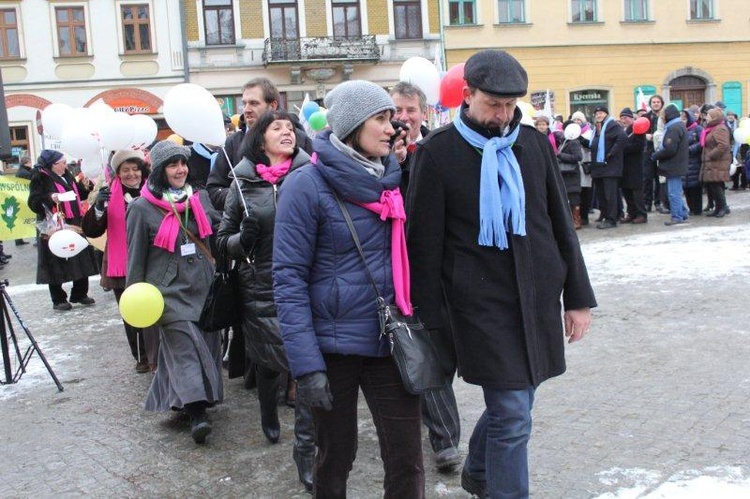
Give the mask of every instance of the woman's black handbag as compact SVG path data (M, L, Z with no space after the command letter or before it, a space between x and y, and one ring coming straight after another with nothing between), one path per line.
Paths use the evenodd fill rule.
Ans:
M239 273L237 265L233 266L223 258L217 264L215 273L199 319L199 327L205 331L215 331L229 327L236 323L238 314L241 309L239 297Z
M429 332L423 325L415 313L410 316L404 316L396 305L389 305L382 297L370 272L357 234L349 213L342 200L334 193L365 268L369 280L376 294L380 324L381 335L386 335L390 343L391 352L400 374L402 381L407 392L417 395L429 390L440 388L445 385L437 352Z

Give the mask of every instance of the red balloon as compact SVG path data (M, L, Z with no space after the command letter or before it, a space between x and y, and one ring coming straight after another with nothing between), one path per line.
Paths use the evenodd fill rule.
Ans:
M464 63L460 63L447 71L440 84L440 103L443 107L452 108L460 106L463 101L463 88L466 84L464 77Z
M650 128L651 123L649 119L645 117L640 117L634 121L633 126L633 132L639 135L647 133Z

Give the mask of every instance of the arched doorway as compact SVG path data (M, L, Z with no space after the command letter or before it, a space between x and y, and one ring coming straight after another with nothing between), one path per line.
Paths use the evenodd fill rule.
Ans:
M680 102L683 109L693 105L701 105L707 102L707 85L705 80L698 76L692 75L682 75L670 81L670 101L675 102Z

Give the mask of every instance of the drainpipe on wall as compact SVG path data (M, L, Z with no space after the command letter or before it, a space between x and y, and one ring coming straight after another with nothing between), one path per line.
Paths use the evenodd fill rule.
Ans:
M183 60L183 64L184 82L188 83L190 79L189 72L189 67L188 46L186 26L186 17L185 0L179 0L180 17L181 35L182 40Z

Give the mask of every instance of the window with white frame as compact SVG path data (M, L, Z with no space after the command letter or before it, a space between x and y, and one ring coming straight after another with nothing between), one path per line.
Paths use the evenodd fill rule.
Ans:
M525 0L498 0L498 5L499 23L526 23L525 14Z
M400 39L422 39L422 12L420 0L393 0L394 18L395 38Z
M597 0L571 0L571 22L575 23L596 22L597 20Z
M298 7L297 0L269 0L269 11L271 38L278 40L297 40L300 36Z
M12 59L21 58L19 37L18 16L15 8L4 8L0 10L0 59Z
M339 39L343 38L356 37L361 36L361 20L359 0L331 0L333 25L333 33L334 37Z
M151 19L151 12L149 4L143 3L139 4L120 4L121 23L123 36L123 51L125 54L148 53L152 52Z
M624 5L624 19L627 21L637 22L638 21L647 21L649 18L649 0L625 0Z
M690 20L697 20L714 19L714 0L690 0Z
M477 23L476 14L476 0L449 0L449 25L471 25Z
M231 45L235 44L233 0L203 0L203 13L206 45Z
M55 6L54 10L59 57L75 57L88 55L88 47L86 23L86 14L84 6Z

